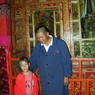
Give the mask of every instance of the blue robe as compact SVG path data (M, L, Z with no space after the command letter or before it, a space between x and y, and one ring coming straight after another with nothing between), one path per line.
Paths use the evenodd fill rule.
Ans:
M66 86L64 86L64 76L66 77L70 77L72 73L72 65L70 60L70 56L71 57L65 42L64 41L54 37L53 40L53 45L49 48L48 52L46 52L44 46L43 46L39 43L38 42L32 52L31 61L31 67L33 70L34 72L37 69L39 69L40 76L41 80L42 94L43 95L68 95L68 87Z

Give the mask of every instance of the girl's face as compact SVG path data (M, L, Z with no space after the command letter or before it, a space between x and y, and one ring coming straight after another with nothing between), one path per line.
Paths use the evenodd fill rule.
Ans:
M29 64L27 62L23 61L21 61L20 64L21 70L25 73L27 73L29 70Z

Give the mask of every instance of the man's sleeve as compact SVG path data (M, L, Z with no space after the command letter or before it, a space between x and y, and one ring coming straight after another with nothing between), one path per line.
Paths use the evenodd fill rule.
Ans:
M34 73L37 69L37 65L38 53L37 46L35 46L35 47L32 51L30 59L30 68Z
M63 56L62 60L63 58L63 64L64 76L67 77L71 77L72 73L72 69L71 56L68 48L65 42L63 41L62 45L61 46L62 58Z

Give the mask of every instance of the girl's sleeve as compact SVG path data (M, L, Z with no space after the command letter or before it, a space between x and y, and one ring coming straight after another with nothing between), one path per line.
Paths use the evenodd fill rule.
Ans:
M16 78L14 89L14 95L25 95L25 87L24 78L22 74L19 74Z
M34 82L33 91L32 95L38 95L38 89L39 91L38 84L38 80L35 74L34 73L32 78Z

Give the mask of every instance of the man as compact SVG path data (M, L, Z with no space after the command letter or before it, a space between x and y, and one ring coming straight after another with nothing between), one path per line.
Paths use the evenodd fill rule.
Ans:
M49 36L49 32L48 28L43 25L41 26L40 26L36 29L35 33L36 39L38 42L32 52L31 61L32 66L31 66L34 72L38 70L39 70L40 79L42 80L40 80L42 91L42 95L68 95L68 86L69 82L68 78L71 76L72 72L72 65L70 59L70 54L67 47L65 42L63 40L53 37L50 35Z

